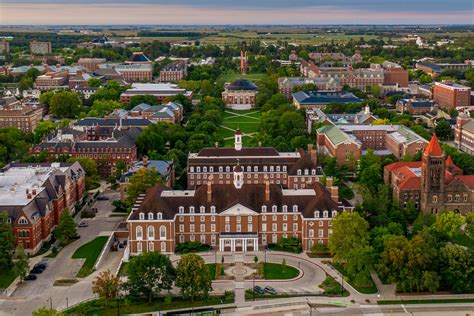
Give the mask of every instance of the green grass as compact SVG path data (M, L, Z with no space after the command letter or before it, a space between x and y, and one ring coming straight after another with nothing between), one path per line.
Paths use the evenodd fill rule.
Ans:
M244 110L240 111L234 110L228 110L227 108L225 113L224 113L222 125L233 130L231 130L221 127L223 126L219 127L218 132L221 137L225 139L224 144L225 147L230 147L234 145L234 140L233 136L236 135L234 131L238 128L244 133L249 133L247 134L258 132L260 125L260 118L261 114L258 109ZM244 146L249 146L250 138L252 137L246 136L242 138Z
M377 301L377 304L382 305L389 305L410 304L439 304L460 303L474 303L474 299L470 298L461 298L457 299L438 299L416 300L381 300Z
M19 274L18 273L15 269L11 269L7 271L2 271L2 273L0 273L0 289L3 289L9 287L10 285L16 278Z
M454 237L452 241L457 244L470 248L474 248L474 239L469 236L465 233L463 232Z
M239 73L229 73L225 74L222 74L217 80L217 84L221 86L228 82L231 82L235 80L240 78L244 78L250 80L255 83L267 77L267 75L263 73L255 73L243 75Z
M128 264L130 263L126 262L123 262L118 273L119 276L128 276Z
M218 297L210 297L206 300L192 302L179 297L173 297L171 302L165 302L165 297L154 298L152 303L142 302L131 302L126 299L121 300L120 305L120 315L149 313L149 312L170 310L187 308L205 306L224 304L230 304L234 302L234 297L226 297L220 296ZM109 302L109 308L105 310L105 303L101 300L93 300L95 301L86 302L68 310L68 314L89 315L97 315L112 316L117 315L117 301L113 301Z
M93 267L97 260L101 252L109 237L107 236L99 236L93 240L83 245L76 250L72 256L73 259L86 259L76 277L85 277L89 275L93 272Z
M265 263L265 279L268 280L283 280L296 278L299 274L299 270L293 267L288 265L284 266L282 264L274 263Z
M320 287L324 290L324 295L333 296L340 296L342 288L340 283L336 281L332 276L326 275L326 279L323 282ZM349 292L348 291L344 289L343 297L344 296L349 296Z
M363 294L373 294L378 292L377 288L370 275L366 277L371 281L367 284L360 284L353 281L353 276L349 275L347 271L344 268L344 267L338 264L332 263L332 266L336 269L342 274L344 275L344 282L348 282L349 283L359 292Z

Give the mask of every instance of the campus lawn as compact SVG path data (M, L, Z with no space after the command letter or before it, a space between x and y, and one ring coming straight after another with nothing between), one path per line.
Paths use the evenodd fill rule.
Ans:
M342 274L344 275L344 282L348 282L349 283L359 292L363 294L373 294L378 292L378 290L373 281L370 275L366 277L371 281L366 284L359 284L354 282L353 280L354 278L350 275L348 273L344 268L344 267L338 264L332 263L332 266Z
M131 301L127 299L122 299L119 306L121 315L136 314L148 313L156 311L161 311L179 309L223 304L230 304L234 302L234 297L232 295L227 297L221 296L211 296L206 300L196 301L192 302L179 297L172 297L171 302L165 302L166 298L164 297L160 297L154 298L152 303L140 301ZM105 304L103 300L93 300L79 305L69 309L67 314L88 315L99 315L112 316L117 315L117 301L115 300L109 302L109 308L105 310Z
M340 296L342 288L340 283L336 281L332 276L326 275L326 278L320 286L324 291L324 294L330 296ZM348 291L344 289L343 297L344 296L349 296L349 292Z
M118 276L128 276L128 264L130 263L126 262L123 262L118 273Z
M265 263L265 279L268 280L283 280L296 278L299 274L299 270L293 267L288 265L284 266L282 264L274 263Z
M221 86L228 82L231 82L237 79L242 78L248 79L254 83L256 83L261 80L267 77L267 75L263 73L256 73L248 74L244 75L236 72L235 73L231 73L223 74L217 79L217 84Z
M7 271L2 271L2 273L0 273L0 289L3 289L9 287L10 285L15 279L18 275L18 273L15 269L11 269Z
M97 260L102 250L108 239L108 236L99 236L93 240L83 245L77 249L74 253L72 257L74 259L79 259L81 258L86 259L76 277L85 277L89 275L93 272L93 267Z

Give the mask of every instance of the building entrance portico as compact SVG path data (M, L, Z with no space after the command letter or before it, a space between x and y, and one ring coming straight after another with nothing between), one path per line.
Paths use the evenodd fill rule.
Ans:
M219 240L219 251L224 252L224 251L237 252L258 251L258 234L254 233L221 233Z

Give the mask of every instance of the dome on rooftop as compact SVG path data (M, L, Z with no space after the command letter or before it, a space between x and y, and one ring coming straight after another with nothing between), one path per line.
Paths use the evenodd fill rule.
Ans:
M251 81L247 79L239 78L234 81L227 86L227 90L257 90L257 87Z

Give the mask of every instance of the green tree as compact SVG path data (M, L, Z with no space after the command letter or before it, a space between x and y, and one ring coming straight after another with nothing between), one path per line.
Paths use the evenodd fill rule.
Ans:
M448 243L441 249L440 254L441 259L440 262L441 266L439 270L443 279L453 292L458 293L471 293L474 289L474 257L472 252L460 246Z
M182 296L186 299L193 301L197 298L206 298L211 290L212 290L211 279L209 275L209 270L201 256L194 254L188 254L181 257L181 259L178 264L176 274L177 274L176 281L176 285L180 288Z
M88 81L88 86L90 87L94 87L99 88L101 86L102 82L100 79L96 78L90 78Z
M82 104L79 96L75 93L68 91L62 91L56 93L52 96L50 101L49 110L50 114L57 118L73 118L77 117L80 111Z
M110 300L114 299L118 296L121 284L120 277L117 276L111 273L109 269L108 271L103 271L96 277L92 283L92 289L93 293L98 295L102 299L104 299L106 308L108 308L108 304Z
M86 190L90 190L96 188L99 184L100 177L99 175L98 166L96 161L89 158L71 158L67 160L69 161L67 162L79 162L80 164L84 169L86 175L85 180L85 184Z
M46 135L50 132L56 129L58 126L57 124L51 121L42 121L37 124L37 125L34 131L34 142L36 143L40 143L45 135Z
M446 140L450 138L452 133L451 126L446 120L442 120L438 122L435 128L435 132L437 136L441 139Z
M12 266L12 255L14 250L15 238L13 231L12 225L7 221L8 217L8 212L0 212L0 270L4 271L8 271Z
M38 309L34 311L33 310L32 316L62 316L65 314L58 312L55 308L51 309L44 306L43 306Z
M64 246L71 242L73 238L77 236L77 229L74 220L71 215L68 209L66 207L62 213L58 224L55 230L55 237L59 240L61 245Z
M121 177L123 173L127 171L127 166L124 160L118 160L116 164L116 168L115 175L116 178L120 178Z
M24 250L22 242L19 242L14 254L13 258L14 262L14 267L17 272L22 280L24 279L28 272L29 267L28 258Z
M310 83L306 84L300 85L293 87L292 92L293 93L300 91L318 91L318 89L317 85Z
M129 182L127 188L127 202L130 206L134 203L139 195L146 192L150 188L157 184L162 182L161 178L159 174L156 170L152 169L142 168L129 178Z
M51 91L46 91L41 94L39 99L41 103L47 106L51 105L50 104L51 99L55 94L55 92Z
M167 256L157 252L147 252L131 258L127 267L128 277L127 287L130 289L131 294L146 298L151 304L154 295L158 294L163 290L170 290L172 286L176 274L171 262Z
M453 211L448 211L437 215L434 223L431 228L441 237L451 239L458 235L461 231L461 227L465 222L465 218L461 215Z
M88 116L93 117L103 117L108 114L112 112L116 109L122 108L122 104L120 102L112 100L95 100L88 115Z
M142 103L144 103L150 105L158 105L159 103L155 96L149 95L135 95L137 96L132 96L130 100L129 107L132 108Z

